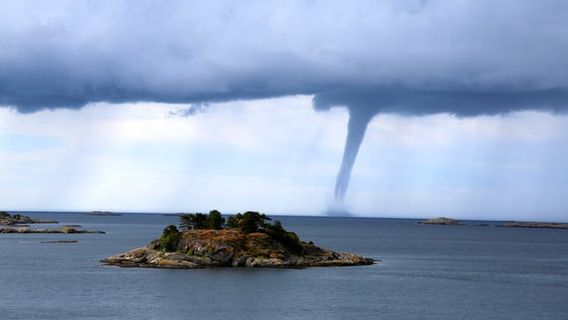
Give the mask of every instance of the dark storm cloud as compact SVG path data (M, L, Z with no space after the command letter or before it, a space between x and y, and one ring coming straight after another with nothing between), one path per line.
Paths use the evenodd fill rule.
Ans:
M345 105L365 105L388 112L420 113L447 112L463 115L506 112L518 108L546 108L561 110L565 104L568 74L568 4L564 1L354 1L300 1L277 3L261 1L244 3L170 1L163 3L148 1L56 1L20 1L3 4L0 16L0 104L17 108L21 112L32 112L46 108L79 108L90 102L103 101L113 102L150 101L181 103L194 103L280 96L294 94L316 94L316 106Z
M413 115L425 115L439 113L448 113L462 117L482 115L492 115L524 110L537 110L553 112L562 112L568 108L568 90L563 88L512 90L466 90L462 89L442 90L406 90L399 88L374 88L366 90L351 90L343 91L339 90L331 92L317 94L314 99L314 107L319 110L324 110L337 106L344 106L355 112L372 114L381 113L391 113Z

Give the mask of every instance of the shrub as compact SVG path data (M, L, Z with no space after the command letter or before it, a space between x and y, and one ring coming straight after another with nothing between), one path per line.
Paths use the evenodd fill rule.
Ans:
M303 254L304 249L298 236L294 232L290 232L284 229L280 221L276 221L272 224L265 224L263 231L272 238L278 241L284 245L288 249L296 254L300 255Z
M180 234L176 226L172 225L169 225L164 229L162 234L160 238L160 243L161 249L167 252L172 252L176 251L178 243L180 238Z

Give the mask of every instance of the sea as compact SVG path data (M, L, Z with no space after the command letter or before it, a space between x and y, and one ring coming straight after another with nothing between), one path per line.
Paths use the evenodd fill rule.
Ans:
M499 222L466 221L465 226L418 225L414 219L393 219L284 216L279 217L285 228L295 231L302 239L336 251L348 251L381 260L373 266L311 268L307 269L259 269L237 268L182 270L113 267L104 265L99 261L108 256L141 246L158 237L166 225L178 223L178 217L159 214L142 214L126 213L119 216L94 216L78 213L53 213L29 212L35 218L58 220L61 224L78 224L89 230L103 230L107 234L0 234L0 319L71 319L157 319L449 319L513 319L517 320L554 319L561 320L568 319L568 230L502 228L496 226ZM78 240L78 243L44 243L58 240Z

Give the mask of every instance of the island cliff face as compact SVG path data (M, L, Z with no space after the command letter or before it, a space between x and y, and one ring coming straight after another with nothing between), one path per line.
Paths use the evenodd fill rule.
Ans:
M220 230L188 230L181 233L175 252L167 252L163 250L159 240L154 240L146 246L106 258L102 262L108 265L127 267L179 268L186 269L209 267L257 267L280 268L302 268L314 266L342 266L369 265L374 263L373 259L360 256L349 253L339 253L329 250L320 248L311 243L301 242L301 250L289 248L267 234L262 232L245 233L238 229L229 228Z

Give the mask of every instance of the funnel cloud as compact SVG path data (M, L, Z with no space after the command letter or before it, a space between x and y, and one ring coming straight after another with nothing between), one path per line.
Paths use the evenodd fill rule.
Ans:
M337 178L335 189L335 199L338 204L342 204L348 187L351 174L353 167L367 128L368 124L372 118L373 114L366 112L358 111L349 113L348 132L345 144L343 158Z

